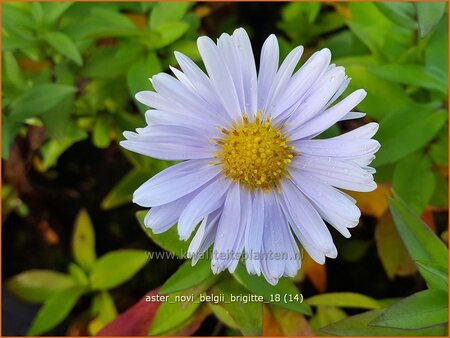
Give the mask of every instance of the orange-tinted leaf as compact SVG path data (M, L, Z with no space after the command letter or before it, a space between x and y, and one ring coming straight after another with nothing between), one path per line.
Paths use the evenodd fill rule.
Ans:
M434 231L432 232L436 232L436 228L434 220L433 211L434 210L428 207L424 212L421 217L421 219Z
M389 278L393 279L396 275L401 276L411 275L417 271L417 269L414 263L411 259L397 231L390 213L386 213L381 219L377 225L375 231L375 237L377 246L378 254L381 260L386 273Z
M378 185L377 189L371 192L366 192L362 193L360 192L346 191L350 196L354 197L357 201L357 206L361 209L362 214L372 216L379 218L385 213L388 208L388 204L385 196L390 196L391 192L390 188L387 184L383 184L383 183Z
M126 13L125 16L126 16L140 29L147 27L148 23L148 21L147 16L141 13Z
M270 311L281 334L274 333L270 335L298 336L313 336L315 335L304 315L275 306L270 306Z
M281 336L283 335L281 330L276 320L269 309L268 306L264 305L263 308L263 320L262 335L265 336Z
M326 292L326 280L327 276L326 271L326 266L317 263L305 253L304 258L302 262L302 268L305 274L308 279L318 291L322 292Z

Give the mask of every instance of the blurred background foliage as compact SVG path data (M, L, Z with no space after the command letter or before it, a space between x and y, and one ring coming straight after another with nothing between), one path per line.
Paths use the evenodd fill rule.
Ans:
M4 309L3 334L69 334L74 335L117 334L286 335L446 335L448 280L447 244L448 240L448 12L446 2L414 3L405 2L373 3L308 2L286 3L180 3L132 2L98 3L2 2L2 194ZM278 35L283 57L296 45L305 45L304 60L319 48L330 47L334 63L344 66L352 80L348 91L364 87L369 95L357 108L368 115L363 120L341 122L322 136L336 135L372 120L381 124L376 138L383 144L374 163L379 188L372 193L352 193L364 215L348 241L333 233L340 256L321 267L306 256L300 274L293 280L283 279L275 288L239 268L232 277L227 273L212 277L207 260L194 268L178 259L147 261L143 250L180 252L182 245L173 231L157 236L139 226L142 215L131 202L132 192L147 179L171 164L132 154L117 146L123 132L143 125L145 108L134 99L135 92L152 88L148 78L177 65L172 53L177 49L199 62L195 39L203 33L216 38L223 32L231 32L240 25L249 31L257 60L263 40L272 32ZM149 291L164 285L161 291L172 295L254 293L268 298L275 293L294 295L301 291L307 301L266 305L256 304L152 304L139 299ZM45 304L40 307L22 302Z

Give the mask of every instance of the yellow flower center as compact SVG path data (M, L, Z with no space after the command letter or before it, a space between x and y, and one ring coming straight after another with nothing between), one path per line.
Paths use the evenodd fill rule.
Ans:
M282 128L277 128L271 124L270 118L262 119L259 112L254 121L250 122L245 114L242 117L242 123L233 122L233 127L229 129L222 129L223 138L215 141L219 145L219 150L216 154L218 161L223 167L225 176L233 180L238 181L250 190L261 189L267 192L273 188L279 190L279 184L283 177L288 177L287 166L291 161L295 154L293 148L289 144L289 140L282 132Z

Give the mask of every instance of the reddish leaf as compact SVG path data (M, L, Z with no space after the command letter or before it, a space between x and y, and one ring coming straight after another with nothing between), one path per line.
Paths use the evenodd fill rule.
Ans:
M151 324L155 315L155 314L161 303L159 302L146 302L146 296L157 296L159 289L154 289L141 298L141 300L116 318L97 333L97 336L147 336Z
M148 293L137 303L116 318L97 333L97 336L147 336L155 315L162 302L147 302L145 297L158 295L159 288L156 288ZM190 322L173 335L180 336L187 336L192 334L197 331L205 319L211 312L208 307L201 307Z

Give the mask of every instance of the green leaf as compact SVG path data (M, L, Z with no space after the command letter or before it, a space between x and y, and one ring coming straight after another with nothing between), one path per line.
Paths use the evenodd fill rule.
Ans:
M201 304L197 295L185 295L182 293L178 294L170 294L168 300L161 304L158 309L149 330L149 335L153 336L156 335L167 335L172 332L177 330L194 317L195 313ZM184 301L181 299L177 299L177 296L190 297Z
M164 283L159 292L162 294L168 294L192 288L204 283L211 285L217 280L218 276L212 274L210 263L211 263L209 259L200 259L195 266L192 266L191 260L184 262L172 276Z
M431 289L439 289L444 291L448 291L448 269L438 265L430 261L425 261L419 260L421 261L416 261L417 266L419 269L420 273L423 277L427 283L428 287Z
M224 297L224 301L217 304L223 307L228 313L237 325L244 336L260 336L262 333L262 315L263 313L262 304L258 302L237 302L232 300L231 297L233 296L246 294L246 290L238 283L234 279L227 280L213 287L211 291L212 295Z
M81 267L74 263L70 263L68 267L68 270L70 274L76 282L78 284L83 286L87 286L89 284L89 280L85 272Z
M181 20L189 9L193 4L188 2L158 2L152 10L149 21L150 28L153 30L159 28L164 24L170 22L176 22Z
M151 90L152 88L151 84L149 80L152 76L162 71L162 67L159 58L155 52L149 52L148 56L140 59L133 63L129 69L127 73L127 83L130 94L134 99L137 92L145 90ZM141 109L142 112L149 109L136 100L135 101Z
M318 306L316 312L313 317L308 321L316 333L320 334L319 330L325 326L339 321L349 316L342 310L336 307L330 306Z
M44 20L51 25L52 24L61 17L61 15L65 13L73 4L73 2L42 2L41 4L44 10Z
M393 178L393 187L396 193L420 216L430 201L435 189L435 177L432 168L431 160L422 153L420 152L411 155L399 161L395 167Z
M84 67L82 68L81 75L97 79L109 79L116 78L124 74L126 74L129 68L139 57L142 52L140 45L122 44L122 47L104 47L95 49L87 60Z
M92 313L99 315L100 320L103 325L107 324L117 317L117 310L115 306L114 301L111 295L107 291L103 291L96 294L93 299L92 304Z
M410 256L399 234L390 214L386 214L379 220L375 230L375 236L378 255L381 261L388 278L393 279L397 275L401 276L410 274L415 272L415 265Z
M387 120L380 122L380 132L378 135L381 145L381 149L377 154L377 156L373 163L374 166L380 166L394 162L420 149L435 137L447 121L447 112L443 111L430 114L416 119L411 123L407 124L403 122L401 129L397 129L396 132L382 137L380 136L384 125L389 123L393 125L393 121L400 120L407 112L403 114L397 114L391 118L388 123Z
M83 61L80 53L74 42L65 34L60 32L47 32L44 37L45 41L57 51L68 58L73 61L80 66L83 64Z
M35 2L31 4L31 8L30 12L35 22L39 26L43 23L43 19L44 15L43 9L41 3Z
M176 226L174 226L165 232L161 234L154 234L152 230L146 227L143 222L147 211L140 211L135 214L144 232L159 246L165 250L171 252L177 256L181 258L185 258L189 245L189 241L183 241L179 239L178 231Z
M108 147L110 143L110 135L112 127L112 119L107 116L101 116L96 120L93 135L93 142L95 146L99 148L104 149Z
M278 293L280 296L280 302L273 301L273 304L277 305L286 309L309 315L312 313L309 305L305 302L295 301L285 301L285 295L287 300L290 296L294 297L300 295L298 290L291 280L284 278L280 279L277 285L273 286L269 284L262 276L249 275L244 267L239 263L233 276L240 283L249 290L254 293L263 297L265 301L272 301L272 297Z
M72 238L72 252L75 259L80 265L83 268L87 271L91 271L97 259L95 251L95 235L94 231L89 215L85 209L82 209L78 214L75 223L74 228L74 232Z
M74 108L75 96L73 93L64 100L59 103L54 107L41 115L41 119L47 129L49 136L56 139L64 144L65 139L67 138L69 125L71 121L70 119L70 115Z
M447 176L442 173L438 171L434 171L435 176L436 186L435 192L430 203L433 207L447 209L449 204L448 199L449 194L448 193L448 180Z
M405 2L373 2L381 12L394 23L408 29L417 29L417 22L412 18L415 14L415 9L413 4Z
M448 322L448 296L447 292L440 290L426 290L417 293L400 301L382 312L381 315L372 320L370 324L375 326L391 328L408 329L408 330L425 328Z
M339 292L331 293L323 294L311 297L306 300L309 305L316 306L330 306L350 308L376 309L380 308L380 304L374 299L364 295L355 293L347 292Z
M410 337L415 336L446 336L447 330L447 325L439 325L417 330L413 329L397 329L371 326L370 322L381 314L383 310L375 310L367 312L358 315L352 316L333 324L327 326L320 331L327 335L346 336L406 336Z
M75 283L71 276L51 270L28 270L17 275L9 279L6 284L9 290L17 297L26 301L36 303L41 303L51 298L52 296L60 291L73 287Z
M448 20L448 16L446 14L443 19L439 23L436 27L435 31L431 35L426 46L425 53L425 63L428 69L438 70L442 76L448 81L448 28L447 24Z
M27 335L32 336L40 335L55 327L64 320L71 311L80 297L85 291L85 287L73 287L58 292L45 302L43 306L39 311L32 324L31 327L27 333Z
M433 30L435 26L439 23L445 11L446 6L446 2L416 2L415 5L416 6L419 25L420 36L423 38L424 37Z
M448 166L448 147L449 143L448 134L448 128L443 128L437 140L431 145L430 150L430 155L434 163L435 163L442 166Z
M394 199L388 197L390 208L395 224L402 239L412 258L417 261L422 260L431 261L444 268L448 266L448 262L447 258L448 254L448 250L444 244L421 219L410 210L404 202L399 199L394 200Z
M59 157L62 153L75 143L88 137L87 136L86 132L80 128L74 123L69 123L66 129L65 137L61 140L53 139L48 140L41 148L41 153L43 158L42 162L38 162L38 169L43 173L56 164Z
M387 59L392 61L396 60L406 52L412 40L412 30L404 28L395 24L386 18L373 3L365 2L351 2L348 6L351 12L350 17L347 24L350 29L371 51L376 57L382 60Z
M131 278L147 263L148 259L146 252L141 250L125 249L127 250L119 250L108 253L98 259L94 266L90 277L91 287L95 290L105 290L113 288L123 283Z
M359 88L365 88L369 95L358 105L358 109L366 113L370 116L378 120L382 119L384 117L403 111L411 112L411 108L416 109L412 100L398 84L386 80L370 72L367 67L356 65L350 65L345 68L348 76L352 78L349 86L349 90L355 90ZM381 105L384 99L391 103L388 105Z
M10 115L2 115L2 158L7 159L9 156L9 152L11 143L12 143L19 132L21 127L21 123L13 121L13 120Z
M437 90L447 95L448 90L446 78L442 78L440 74L420 65L408 64L383 64L385 65L380 65L370 68L369 70L380 77L395 82L408 85L413 85L432 90Z
M143 183L147 180L149 175L148 171L137 169L133 169L119 181L103 200L101 203L101 208L104 210L109 210L125 204L130 202L132 199L133 192Z
M212 303L208 303L209 308L210 307L217 319L223 323L227 326L236 329L240 328L239 327L230 314L223 306L214 304Z
M76 88L69 86L57 84L48 83L37 85L27 91L14 102L13 101L12 108L13 112L11 116L12 119L19 122L31 117L38 116L53 108L62 101L67 99L70 95L76 91Z
M188 24L184 22L168 22L160 25L152 32L157 34L158 39L150 46L156 49L162 48L171 44L180 38L186 33L189 28Z
M4 72L5 76L10 82L12 84L18 89L24 89L26 85L26 82L22 71L16 60L15 55L11 52L4 52L3 54Z

